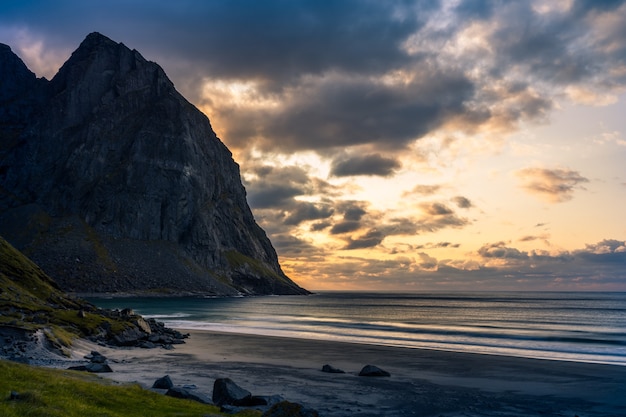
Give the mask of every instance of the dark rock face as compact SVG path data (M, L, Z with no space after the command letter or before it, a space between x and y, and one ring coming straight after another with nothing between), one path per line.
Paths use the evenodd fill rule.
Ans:
M238 294L306 294L281 271L275 251L265 233L256 223L248 206L238 167L230 152L216 136L207 117L183 98L157 64L145 60L140 54L97 33L91 33L50 81L37 78L6 45L0 45L0 227L6 239L33 259L66 290L80 292L163 292L229 295Z

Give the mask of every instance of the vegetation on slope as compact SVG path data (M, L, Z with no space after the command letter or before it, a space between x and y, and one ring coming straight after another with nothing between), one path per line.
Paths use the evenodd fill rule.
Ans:
M217 407L188 400L178 399L143 389L137 384L129 384L119 385L112 381L100 378L86 373L34 367L0 360L0 394L0 415L7 417L45 416L50 417L81 417L85 416L118 417L170 416L187 417L222 416ZM245 411L236 415L243 417L261 416L259 411ZM11 392L17 393L17 398L11 399Z
M70 298L59 289L51 278L44 273L41 269L0 236L0 326L8 326L29 331L42 330L54 347L62 351L69 346L74 338L92 336L110 337L123 331L133 325L129 318L113 316L84 301Z

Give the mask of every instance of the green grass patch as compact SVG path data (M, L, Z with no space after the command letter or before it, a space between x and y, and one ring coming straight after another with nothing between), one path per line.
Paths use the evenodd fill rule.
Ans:
M0 415L4 417L82 417L86 416L103 417L142 417L146 416L157 417L187 417L226 416L219 412L219 408L192 401L177 399L143 389L137 384L119 384L87 373L34 367L0 360ZM241 417L257 417L262 414L257 411L246 411L235 415ZM13 391L19 393L19 398L11 400L9 395Z

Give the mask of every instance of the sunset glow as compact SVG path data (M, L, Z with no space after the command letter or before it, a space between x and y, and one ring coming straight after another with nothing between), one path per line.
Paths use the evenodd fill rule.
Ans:
M250 206L275 247L285 273L306 289L465 290L626 290L626 5L622 2L546 1L496 3L458 1L367 1L315 2L237 1L181 2L174 14L171 2L113 2L115 6L65 1L45 6L29 1L0 6L0 42L9 44L37 75L51 78L85 34L96 30L141 52L144 57L160 64L182 94L208 116L214 129L239 163Z

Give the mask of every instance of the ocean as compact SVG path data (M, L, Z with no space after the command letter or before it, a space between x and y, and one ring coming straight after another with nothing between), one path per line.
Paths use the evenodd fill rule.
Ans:
M196 329L309 339L315 339L414 348L420 348L535 358L611 364L626 366L626 293L567 292L541 293L514 292L506 293L418 293L322 292L309 296L277 296L226 298L93 298L88 300L103 308L130 308L147 318L153 317L171 327L179 329Z

